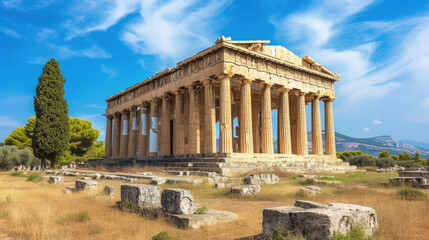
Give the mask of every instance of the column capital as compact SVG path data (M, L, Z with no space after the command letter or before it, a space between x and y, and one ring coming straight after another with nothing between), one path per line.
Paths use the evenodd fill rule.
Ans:
M271 88L273 85L269 83L261 82L260 85L262 88Z
M327 102L332 102L337 99L335 97L323 96L322 99L322 101Z
M216 77L218 80L229 79L233 76L232 75L226 74L219 74L221 75L217 75Z
M107 119L114 117L112 114L105 114L106 118L109 118Z
M140 104L139 105L140 108L147 108L149 103L150 102L145 101Z
M287 88L283 86L280 86L276 88L277 91L281 93L287 93L291 91L291 89L289 88Z
M131 110L128 109L124 109L119 113L124 114L130 113L128 112Z
M201 81L203 85L203 86L210 85L212 83L212 79L205 79Z
M316 94L315 96L314 94L314 100L320 101L320 100L322 96L320 94Z

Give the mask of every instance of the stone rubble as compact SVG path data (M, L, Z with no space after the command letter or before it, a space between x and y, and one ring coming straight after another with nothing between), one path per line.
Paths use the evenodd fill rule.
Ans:
M312 195L321 194L322 190L320 187L314 186L306 186L301 188L300 189L301 193L306 193Z
M279 182L279 178L277 175L273 174L253 174L243 179L243 183L249 185L254 185L275 184Z
M63 177L55 176L49 176L49 181L47 181L51 184L64 183L64 179Z
M96 188L98 184L99 183L95 181L83 180L76 180L75 183L75 191L80 191L88 189L91 190Z
M237 186L231 187L231 193L234 193L242 195L254 195L259 193L261 189L262 188L258 185L243 185L241 186Z
M103 191L104 191L104 192L106 195L112 197L110 198L114 198L114 190L113 186L106 186Z

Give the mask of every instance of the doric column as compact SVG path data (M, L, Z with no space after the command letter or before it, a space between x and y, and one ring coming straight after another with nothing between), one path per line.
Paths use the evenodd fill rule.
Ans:
M326 100L324 105L325 107L325 154L328 155L336 155L335 134L334 130L333 109L332 104L334 99L330 98Z
M259 119L260 107L260 103L258 102L254 102L252 106L252 114L253 136L253 145L254 153L260 153L260 130Z
M189 147L188 149L189 153L200 153L200 136L199 115L199 108L198 93L195 87L196 86L190 86L188 87L189 95L189 144L188 142Z
M107 158L111 158L112 156L112 120L112 116L110 115L106 115L107 120L106 129L105 149L105 157Z
M321 128L320 107L320 95L318 95L313 99L312 100L312 154L319 155L323 155L323 151L322 132Z
M262 104L261 119L261 137L262 153L270 153L270 154L274 153L273 142L272 116L271 115L271 89L272 85L268 84L263 84Z
M232 144L232 132L231 109L231 94L230 81L231 75L219 75L218 77L220 81L220 112L219 116L220 122L220 134L219 147L219 151L223 153L233 153Z
M171 154L170 147L170 130L169 109L169 97L170 96L166 95L162 98L162 113L161 134L161 142L160 155L169 155Z
M306 93L302 92L298 92L297 109L297 155L308 155L308 150L307 131L306 123L305 102L305 97Z
M253 153L253 144L252 117L251 86L250 84L252 81L248 79L242 79L241 94L240 117L240 152L245 153Z
M147 104L142 104L140 108L140 119L139 124L140 128L138 134L139 138L138 143L138 156L141 157L146 156L147 154L147 143L148 137L147 128L148 130L147 121Z
M127 149L129 137L129 111L125 110L122 113L122 117L121 131L120 148L119 157L121 158L125 158L127 157L127 153L128 147Z
M136 107L132 107L130 113L130 122L129 127L130 125L129 135L128 152L127 157L135 157L136 155L136 144L137 130Z
M204 96L204 153L216 153L216 119L215 100L213 92L213 86L211 80L208 79L203 81L205 98Z
M121 114L117 113L114 116L114 126L113 137L113 141L112 154L113 158L119 158L120 154L120 148L121 130Z
M154 156L158 155L158 99L153 99L150 104L150 119L149 140L149 156Z
M181 91L179 90L178 90L174 92L175 96L175 107L174 122L173 131L174 131L173 135L174 139L173 148L173 154L177 155L181 154L185 154L184 130L183 121L184 110L183 107L183 96Z
M290 121L289 104L289 93L290 89L282 88L280 90L279 88L280 96L280 101L278 115L278 131L279 153L282 154L292 154L291 135Z

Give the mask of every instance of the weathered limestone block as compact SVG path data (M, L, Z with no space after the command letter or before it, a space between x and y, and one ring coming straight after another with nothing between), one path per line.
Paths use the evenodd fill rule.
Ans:
M82 177L81 180L91 180L93 178L87 177Z
M81 173L73 172L63 172L63 175L66 176L79 176L80 174Z
M106 175L105 178L111 180L119 180L122 178L120 176L112 175Z
M372 235L378 227L376 214L374 209L367 207L351 204L333 203L328 205L307 201L297 201L294 206L287 206L264 209L263 216L263 231L270 238L273 231L280 230L286 230L295 231L303 235L306 239L313 240L328 240L336 232L347 234L355 226L363 226L366 236Z
M243 186L239 186L231 187L231 193L236 193L242 195L254 195L260 192L261 188L259 185L241 185Z
M65 188L67 189L63 189L62 192L66 194L71 194L72 192L72 190Z
M49 179L49 183L51 184L64 183L64 179L63 177L55 176L50 176Z
M169 214L168 221L173 224L182 229L196 229L202 226L213 225L219 223L224 223L236 220L238 219L238 215L234 213L225 211L215 210L210 209L204 214L195 214L187 215L173 214Z
M127 200L132 203L142 207L159 207L161 203L161 199L160 188L153 186L141 184L121 184L121 201L123 202Z
M220 188L225 188L226 187L225 183L216 183L215 186L215 188L222 189Z
M104 189L104 193L108 196L112 197L113 199L114 195L114 190L113 186L106 186Z
M189 190L179 189L165 189L162 193L161 198L162 208L164 212L172 214L191 214L195 213L196 209L196 205L194 200Z
M246 184L251 185L255 184L259 185L270 184L275 184L279 182L279 178L277 175L273 174L252 174L254 175L249 175L249 176L243 179L243 183Z
M102 175L99 173L95 173L97 174L94 174L92 178L95 179L100 179Z
M124 180L129 182L133 182L138 179L135 178L125 178Z
M95 181L83 180L76 180L75 185L75 190L77 191L81 191L87 189L95 189L98 184L99 183Z
M167 179L162 177L156 177L152 178L151 184L154 185L160 185L166 183Z
M192 183L192 178L166 178L166 182L171 184L184 183Z
M323 190L319 187L315 186L305 186L300 189L301 193L306 193L312 195L320 194L322 191Z

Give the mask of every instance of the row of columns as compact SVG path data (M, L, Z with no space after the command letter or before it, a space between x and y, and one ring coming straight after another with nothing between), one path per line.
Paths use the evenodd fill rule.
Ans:
M107 116L106 147L106 157L120 158L153 155L162 155L194 153L200 153L200 148L205 153L216 153L216 114L214 92L212 80L203 80L202 84L204 88L203 139L201 148L200 118L198 88L197 86L187 86L189 97L188 104L188 122L185 122L184 96L183 88L172 93L175 98L173 128L173 142L170 138L170 105L168 96L162 97L161 104L161 129L158 128L158 105L159 99L154 99L150 102L140 106L139 110L135 107L112 116ZM261 153L274 153L271 109L271 93L272 85L265 83L261 83L262 93L262 105L252 104L251 80L241 78L237 79L241 84L241 101L239 117L240 129L240 153L252 153L261 151ZM222 75L217 77L220 83L220 96L219 117L220 127L219 152L228 153L233 152L233 128L231 108L231 77L227 75ZM275 87L279 94L278 125L278 134L279 154L292 154L291 122L289 108L289 89L282 87ZM305 106L306 93L300 91L297 95L296 120L296 155L308 155L308 150ZM315 96L312 100L312 144L313 154L323 155L323 150L320 111L320 103L321 96ZM325 98L325 155L335 155L335 140L332 105L332 99ZM185 129L187 129L188 146L185 151ZM151 109L148 117L148 104Z

